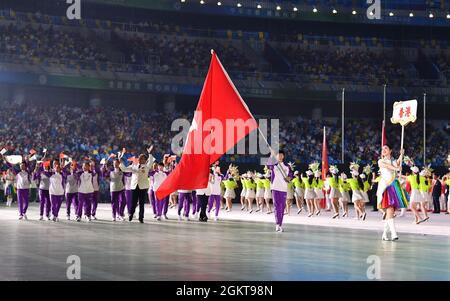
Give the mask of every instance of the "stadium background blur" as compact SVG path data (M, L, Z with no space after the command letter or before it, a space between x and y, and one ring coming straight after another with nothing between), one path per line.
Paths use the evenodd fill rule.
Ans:
M347 164L351 161L372 162L379 156L383 110L383 84L387 85L387 117L391 113L393 101L419 99L419 117L423 114L423 93L427 93L427 163L444 172L448 165L449 143L450 17L450 4L446 1L382 1L381 20L368 20L366 1L347 0L295 1L219 1L205 0L203 5L198 1L82 0L82 20L70 20L66 18L67 3L57 0L24 1L20 0L2 0L0 6L0 146L18 154L45 147L55 154L63 151L77 158L88 156L103 157L126 146L132 152L141 152L148 143L155 143L157 159L170 152L171 139L176 133L170 131L171 122L178 117L191 119L209 63L211 48L215 50L256 118L280 118L280 144L288 152L288 159L302 165L321 159L323 125L327 127L330 164ZM406 132L406 152L421 166L423 155L423 120L421 116ZM345 132L345 163L341 159L341 89L346 89ZM257 167L259 156L228 155L222 161ZM387 121L387 141L395 148L399 148L400 128Z

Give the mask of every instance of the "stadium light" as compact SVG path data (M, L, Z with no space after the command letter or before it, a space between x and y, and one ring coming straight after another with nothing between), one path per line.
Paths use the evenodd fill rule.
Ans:
M221 6L222 4L219 0L217 3L218 6Z
M450 14L449 12L446 16L447 19L450 19Z
M314 7L313 10L314 13L317 13L318 11L316 7Z
M201 0L200 3L200 4L204 5L202 4L205 4L205 1L203 0Z
M278 11L282 9L281 8L278 4L276 7L276 11L277 9Z
M414 17L414 16L413 12L410 12L409 15L409 17Z
M240 7L238 8L242 7L242 4L238 2L237 5L237 7Z
M374 15L373 11L370 11L369 15L372 16Z
M259 4L257 4L257 9L261 9L263 7Z
M333 9L332 12L333 14L337 14L337 10L335 9Z
M298 11L298 8L297 7L293 7L293 11L296 12Z
M389 12L389 16L392 17L394 16L394 13L393 12Z
M182 2L180 3L185 3L187 1L185 0L179 0Z
M357 13L356 10L353 10L352 13L354 15L358 14Z
M429 18L434 18L434 17L433 13L430 12L429 14Z

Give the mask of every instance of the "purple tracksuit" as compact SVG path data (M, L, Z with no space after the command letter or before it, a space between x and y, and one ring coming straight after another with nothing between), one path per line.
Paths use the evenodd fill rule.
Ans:
M52 195L50 196L52 208L52 213L54 217L58 217L59 213L64 197L64 195Z
M193 203L192 192L180 192L179 190L179 196L178 211L178 215L181 216L181 212L184 207L184 215L185 217L189 217L190 207L191 203Z
M21 171L17 172L10 163L6 162L11 170L16 176L17 195L18 203L19 215L22 216L26 214L28 208L29 202L29 195L31 179L31 168L28 164L27 171Z
M87 172L80 171L77 172L78 186L78 198L77 215L78 219L82 217L83 210L84 208L84 214L88 217L90 217L92 212L92 202L94 194L94 175L96 175L96 172Z
M221 203L221 195L211 195L209 196L208 205L208 212L209 214L212 209L214 203L216 208L215 213L216 218L218 216Z
M279 170L283 170L285 175L291 178L293 177L292 170L286 164L282 163L268 163L268 167L271 171L271 188L273 201L274 205L275 217L276 225L281 227L283 221L286 204L287 188L287 183L283 177L283 173Z
M70 216L71 212L71 207L73 203L74 211L77 212L78 204L78 193L66 193L66 204L67 216Z
M38 187L39 187L38 193L40 204L40 216L44 216L44 209L45 211L45 216L48 217L50 216L51 204L49 193L49 176L44 170L42 166L40 166L40 167L36 173L34 173L33 178L38 183Z
M70 217L72 204L73 204L74 210L76 212L77 212L78 202L78 180L76 172L71 172L67 167L63 169L63 173L65 174L66 179L65 194L66 192L65 198L66 196L66 212L68 217Z
M192 202L193 206L192 213L195 214L200 211L200 207L198 203L198 200L195 189L193 192L192 190Z
M101 175L100 170L99 170L96 165L95 169L95 173L93 175L93 180L94 192L92 198L92 216L95 217L99 199L99 175Z

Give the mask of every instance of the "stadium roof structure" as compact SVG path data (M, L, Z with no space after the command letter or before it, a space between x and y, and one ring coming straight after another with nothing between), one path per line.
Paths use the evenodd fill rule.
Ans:
M117 5L140 8L167 10L173 10L182 12L251 17L333 22L388 24L423 26L450 26L450 3L446 1L398 0L380 1L380 18L369 18L371 4L367 4L367 0L308 0L304 1L294 0L285 1L281 0L263 0L259 1L251 0L156 0L149 1L142 0L84 0L87 2L111 5Z

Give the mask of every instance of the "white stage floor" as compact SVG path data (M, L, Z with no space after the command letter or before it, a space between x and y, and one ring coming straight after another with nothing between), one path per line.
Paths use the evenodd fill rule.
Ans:
M412 214L396 219L400 237L399 242L384 242L380 240L382 225L380 213L370 212L367 221L356 221L351 218L332 220L329 211L318 217L307 218L304 213L285 217L285 233L274 232L273 215L241 212L237 206L232 213L221 212L219 222L176 221L176 211L171 210L169 216L170 220L158 222L153 220L150 207L146 211L146 222L143 226L137 222L110 222L110 205L99 205L98 221L79 223L65 220L65 207L61 208L62 217L59 223L38 220L38 207L34 204L29 208L28 221L18 221L17 208L0 207L0 280L66 280L67 257L71 255L79 256L81 260L81 280L245 280L367 280L368 258L375 255L381 262L381 280L450 280L450 215L431 215L430 221L421 225L412 224Z

